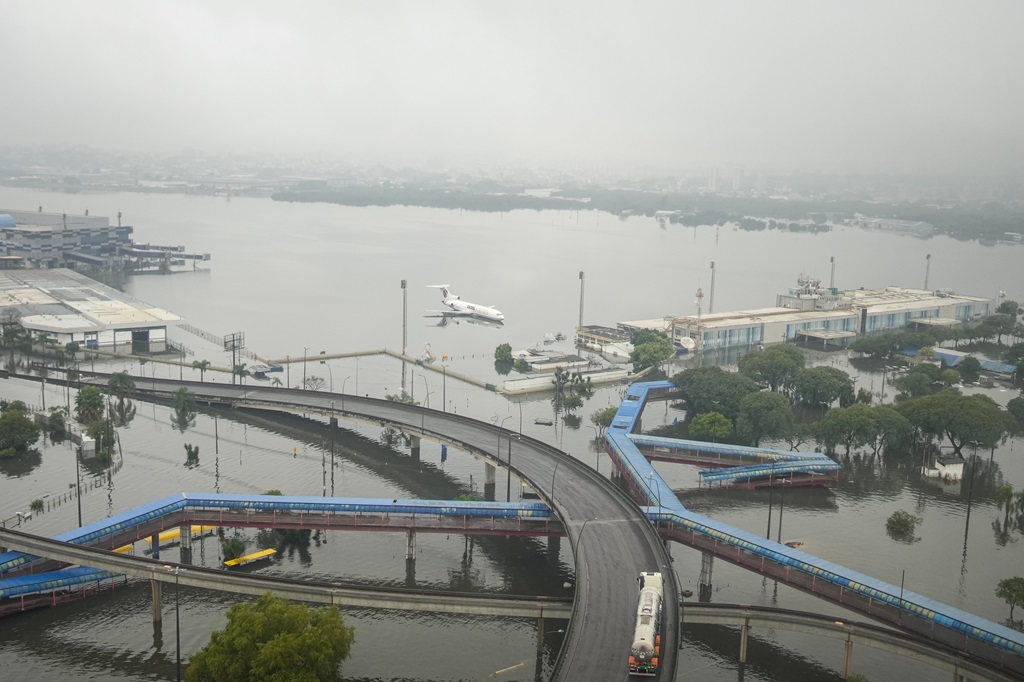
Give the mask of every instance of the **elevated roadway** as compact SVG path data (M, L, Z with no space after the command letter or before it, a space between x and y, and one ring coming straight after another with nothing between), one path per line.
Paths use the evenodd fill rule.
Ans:
M171 399L172 394L184 385L202 402L293 411L351 415L398 426L408 433L460 444L507 467L529 482L556 512L565 529L575 557L577 581L573 612L553 676L553 680L628 680L627 664L634 625L637 595L636 578L643 571L660 570L666 577L666 604L678 604L678 590L666 548L642 510L628 496L590 468L557 449L529 437L516 438L514 432L459 415L389 401L351 395L293 389L135 378L136 393ZM664 640L678 640L678 614L675 608L665 609ZM676 649L665 647L662 658L662 680L675 678ZM511 445L497 452L497 434L511 440ZM97 374L92 381L105 386L108 377Z
M107 550L49 539L10 529L0 529L0 544L12 550L49 558L65 563L82 565L109 572L165 583L250 595L257 595L270 591L283 598L299 601L365 608L383 608L418 611L542 618L569 618L572 610L569 601L554 597L524 598L502 595L474 595L423 590L395 589L263 576L192 566L166 563L157 559L118 554Z

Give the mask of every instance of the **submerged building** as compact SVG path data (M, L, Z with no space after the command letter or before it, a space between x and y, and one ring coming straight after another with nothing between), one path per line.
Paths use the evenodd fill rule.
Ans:
M850 290L822 287L817 279L800 277L797 286L777 296L776 307L671 318L671 336L678 347L695 346L699 349L748 348L766 344L803 339L809 343L846 345L858 335L909 328L953 327L991 315L993 299L959 294L947 289L933 291L895 287Z
M0 271L0 320L5 324L16 322L35 336L41 334L61 347L74 341L84 348L116 347L123 346L135 353L161 352L167 349L167 325L181 321L180 317L165 310L147 305L80 273L67 269L20 269Z
M111 225L108 217L43 212L41 208L37 211L0 209L0 258L5 268L17 267L93 269L107 271L169 271L175 267L210 260L210 254L187 254L184 246L161 246L135 243L132 238L134 227L120 224L120 213L117 225Z

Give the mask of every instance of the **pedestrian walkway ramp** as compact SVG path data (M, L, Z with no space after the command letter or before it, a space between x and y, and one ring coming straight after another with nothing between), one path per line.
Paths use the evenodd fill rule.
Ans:
M640 500L648 506L648 516L664 536L834 602L895 626L980 657L989 662L1024 675L1024 634L962 610L787 546L752 534L687 510L635 443L649 437L633 434L650 394L661 395L674 386L670 381L633 384L606 435L606 448L617 469ZM814 453L782 453L793 457L784 466L799 470L814 466ZM773 462L752 471L769 476ZM692 441L682 441L682 448L691 447Z

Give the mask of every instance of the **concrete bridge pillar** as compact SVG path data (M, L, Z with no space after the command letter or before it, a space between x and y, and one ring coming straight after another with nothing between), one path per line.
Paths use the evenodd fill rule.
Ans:
M160 623L162 619L161 590L161 585L160 581L153 579L151 581L152 605L153 623Z
M484 499L488 501L495 501L496 475L496 467L492 464L488 462L484 462L485 471L484 494Z
M714 557L710 554L706 553L702 553L701 562L701 570L699 578L699 599L702 603L711 601L712 585L712 577Z
M415 529L409 529L407 532L407 537L406 560L415 560L416 548L416 533Z
M187 525L179 527L180 553L179 563L192 564L191 531L191 527Z
M155 532L151 537L152 558L159 560L160 558L160 549L159 532Z
M749 624L746 618L741 626L741 640L740 645L739 662L745 665L747 657L748 638Z
M413 461L418 462L420 461L421 445L421 440L420 436L410 435L410 447L411 457Z
M416 533L415 529L408 529L407 534L406 565L406 588L416 588L416 573L415 569L416 561L415 557L416 541Z
M416 588L416 574L415 565L416 567L415 559L410 559L406 558L406 587L410 589Z
M547 538L547 554L546 552L547 567L556 571L559 565L559 560L561 537L556 536L552 536Z

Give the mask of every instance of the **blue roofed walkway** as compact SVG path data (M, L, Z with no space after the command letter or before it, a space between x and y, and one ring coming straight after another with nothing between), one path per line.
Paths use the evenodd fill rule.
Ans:
M638 383L631 386L606 436L606 450L629 486L649 507L649 516L664 536L865 614L894 626L911 631L946 645L951 645L1018 674L1024 674L1024 634L930 598L904 590L866 575L687 510L637 446L637 442L652 442L650 437L634 434L647 401L652 398L663 398L675 388L671 381ZM812 471L820 453L791 453L777 451L778 456L766 465L747 467L746 476L771 475L772 466L777 474L785 467L795 471ZM657 439L659 447L667 447L667 439ZM757 457L764 457L767 451L758 449ZM740 449L728 446L738 454Z

